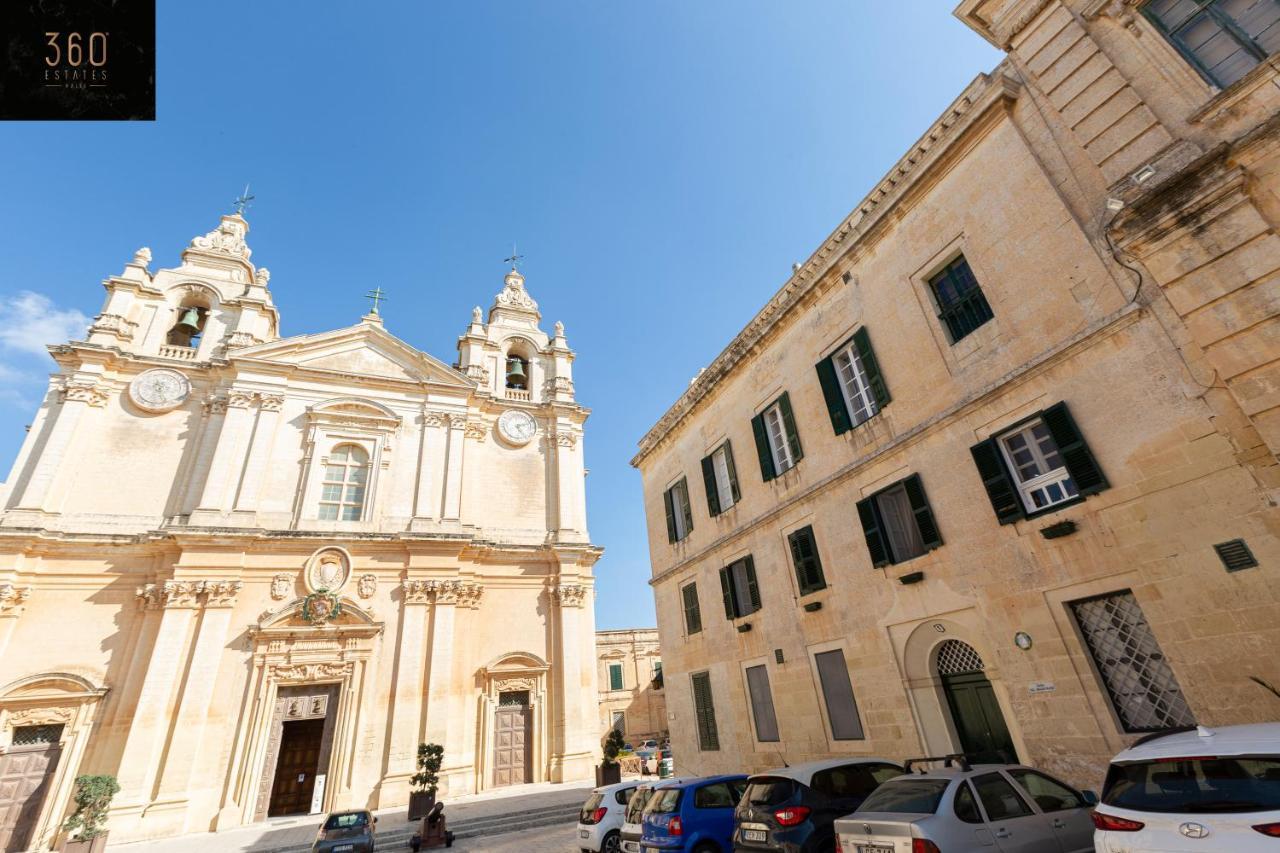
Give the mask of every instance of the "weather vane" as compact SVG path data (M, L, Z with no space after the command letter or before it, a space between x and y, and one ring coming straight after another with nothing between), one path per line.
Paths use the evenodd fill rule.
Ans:
M247 182L244 192L234 200L233 204L236 206L236 215L243 215L244 210L250 206L255 197L249 193L249 185Z
M511 256L504 259L504 262L510 263L512 267L512 271L518 271L518 262L523 259L524 256L517 253L516 246L513 242L513 248Z
M379 286L367 293L365 298L372 300L372 308L371 313L375 314L379 314L379 302L388 300Z

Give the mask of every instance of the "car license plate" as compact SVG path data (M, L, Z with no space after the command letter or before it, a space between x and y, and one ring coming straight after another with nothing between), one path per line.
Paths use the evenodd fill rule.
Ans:
M742 833L743 840L755 842L765 842L767 839L767 831L744 829Z
M579 834L580 838L584 839L588 839L590 836L590 832L587 830L579 830Z
M870 844L859 844L855 846L856 853L894 853L894 847L890 845Z
M349 853L354 850L354 844L347 844L345 845L339 845L331 848L334 853Z

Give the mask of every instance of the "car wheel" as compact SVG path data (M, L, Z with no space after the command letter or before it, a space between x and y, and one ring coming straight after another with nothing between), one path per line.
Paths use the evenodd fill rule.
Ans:
M620 853L621 849L620 837L618 832L614 831L607 834L603 840L601 847L601 853Z

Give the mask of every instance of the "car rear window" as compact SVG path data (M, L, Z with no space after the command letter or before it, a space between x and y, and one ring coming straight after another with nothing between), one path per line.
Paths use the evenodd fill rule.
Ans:
M599 806L603 799L603 794L594 791L588 798L584 804L580 812L580 816L584 819L588 819Z
M940 801L950 782L945 779L911 779L899 777L891 780L876 788L857 810L858 813L869 812L891 812L917 814L931 814L936 813Z
M640 823L640 817L652 793L652 789L642 787L637 789L627 804L627 808L624 814L624 822L631 824L636 824Z
M1111 765L1101 798L1104 804L1137 811L1194 813L1271 811L1280 809L1280 756L1230 757L1194 757Z
M332 814L327 820L324 826L325 830L347 829L366 826L368 822L368 817L365 813Z
M656 790L646 806L645 813L652 814L670 814L678 811L682 790L673 788Z
M788 800L794 793L796 784L793 780L779 777L756 777L749 781L745 793L745 798L751 805L764 806L771 806L778 805Z

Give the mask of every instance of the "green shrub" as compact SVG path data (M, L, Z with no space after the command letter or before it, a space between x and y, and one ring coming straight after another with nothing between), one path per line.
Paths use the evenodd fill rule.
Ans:
M114 795L120 791L120 787L115 777L110 775L81 775L75 781L76 789L73 799L76 809L63 825L64 831L77 834L80 840L91 840L106 832L105 825L109 804Z
M423 791L434 795L437 789L439 779L438 774L442 764L444 750L442 745L423 743L418 746L417 761L418 773L411 777L410 781L417 791Z

